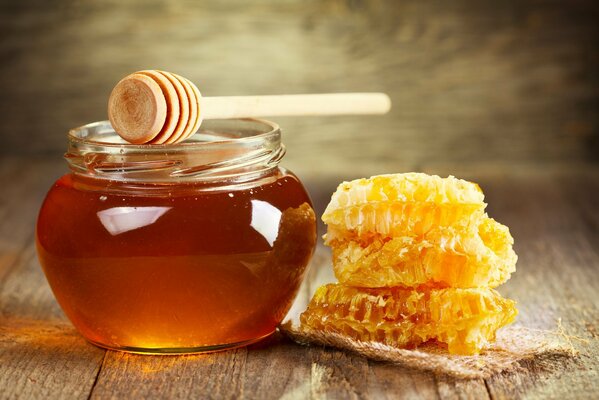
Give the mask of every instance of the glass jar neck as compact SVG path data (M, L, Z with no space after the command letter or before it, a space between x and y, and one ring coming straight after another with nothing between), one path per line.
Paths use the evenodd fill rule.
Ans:
M69 143L65 158L72 172L77 176L135 184L149 183L153 184L202 183L213 185L227 185L252 181L268 175L275 169L286 152L280 138L280 128L270 121L250 119L239 120L214 120L204 121L199 131L187 141L177 144L149 145L135 145L124 142L114 131L108 121L93 123L71 130L68 135Z

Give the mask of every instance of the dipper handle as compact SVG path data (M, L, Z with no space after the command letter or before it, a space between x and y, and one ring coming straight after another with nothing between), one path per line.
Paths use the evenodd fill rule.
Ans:
M298 94L253 96L204 97L200 100L204 119L218 119L252 117L279 116L303 116L365 114L383 114L389 111L391 104L389 97L383 93L340 93L336 94Z
M143 70L127 76L117 83L111 93L108 104L108 115L113 128L122 138L131 143L138 144L148 143L152 144L175 143L184 141L197 131L203 119L219 119L276 116L369 114L383 114L389 111L391 104L389 97L383 93L351 93L250 96L202 97L198 89L191 81L178 75L163 71L153 70Z

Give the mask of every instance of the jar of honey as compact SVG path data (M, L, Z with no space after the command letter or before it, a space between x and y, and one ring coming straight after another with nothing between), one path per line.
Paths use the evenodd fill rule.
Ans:
M104 348L143 353L179 353L213 351L247 345L271 334L290 308L302 280L316 243L316 222L310 199L303 185L293 173L278 166L285 152L277 124L261 120L210 120L203 123L200 131L185 143L164 145L135 145L124 143L107 122L94 123L72 130L68 136L68 151L65 156L71 171L56 182L47 195L39 214L36 235L38 255L48 281L61 307L77 329L89 341Z

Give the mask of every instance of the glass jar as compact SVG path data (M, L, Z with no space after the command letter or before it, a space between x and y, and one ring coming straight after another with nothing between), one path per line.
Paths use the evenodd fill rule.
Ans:
M215 120L204 122L200 131L185 143L164 145L135 145L124 143L107 122L94 123L70 131L68 151L65 156L71 171L59 179L50 190L40 210L36 233L38 255L48 281L61 307L80 333L92 343L105 348L142 353L175 353L211 351L247 345L271 334L287 313L298 290L316 243L316 224L310 198L298 177L277 165L285 153L277 124L260 120Z

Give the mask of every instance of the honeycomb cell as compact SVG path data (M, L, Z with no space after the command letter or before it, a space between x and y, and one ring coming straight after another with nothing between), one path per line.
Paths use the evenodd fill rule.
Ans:
M340 284L328 284L318 289L305 312L300 316L301 330L337 333L360 341L377 342L397 347L412 348L430 340L446 344L450 353L470 355L479 353L489 342L494 340L497 329L512 322L517 314L514 301L502 298L495 290L486 288L466 289L451 288L441 289L418 289L385 288L373 289L351 287Z

